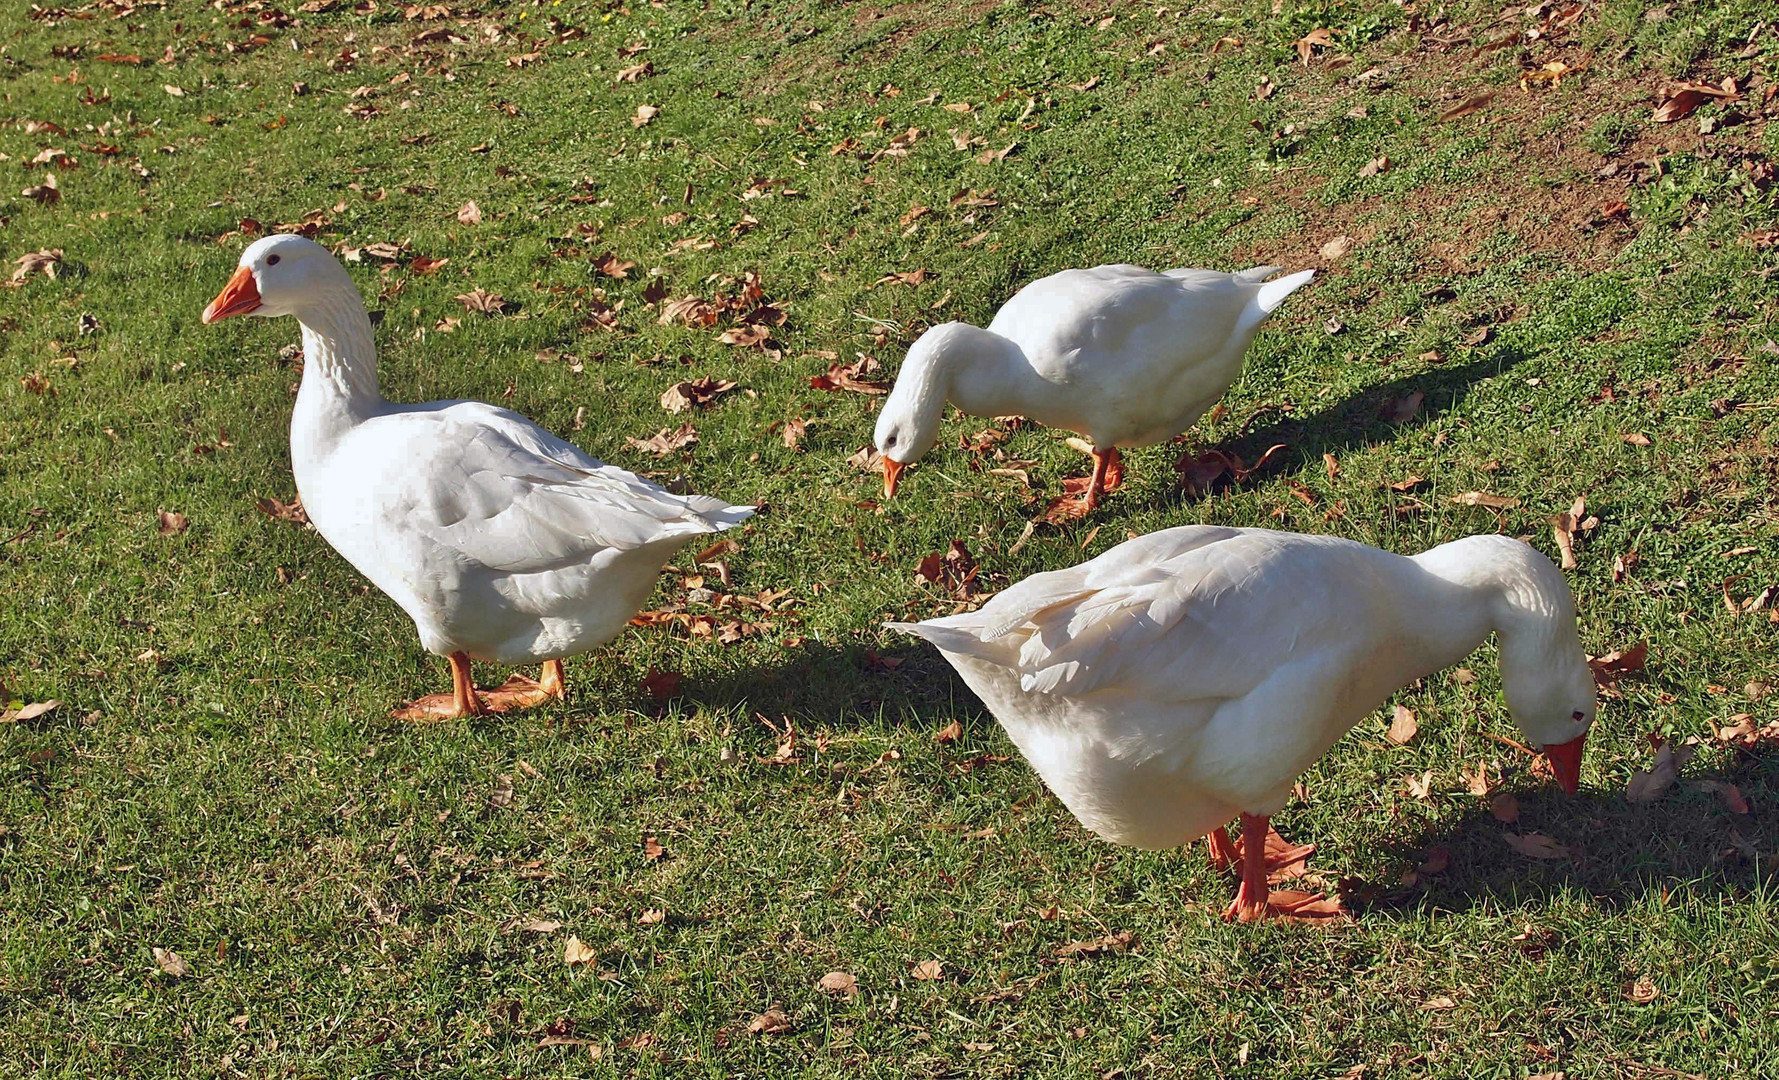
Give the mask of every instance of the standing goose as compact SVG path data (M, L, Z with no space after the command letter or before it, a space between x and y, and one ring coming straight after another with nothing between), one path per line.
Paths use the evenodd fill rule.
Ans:
M1265 282L1279 267L1262 266L1232 274L1184 268L1159 273L1129 264L1062 271L1029 284L1002 306L986 330L955 321L930 328L911 346L875 426L874 440L884 462L886 498L894 495L902 468L926 454L935 441L946 402L974 416L1018 415L1084 435L1093 445L1094 470L1084 501L1095 508L1120 448L1161 444L1184 431L1232 385L1261 323L1287 296L1313 278L1313 269Z
M704 496L677 496L622 469L602 463L514 412L475 401L390 403L379 392L372 324L350 275L324 248L298 235L273 235L247 247L233 276L201 316L205 324L236 315L296 316L302 330L303 376L291 423L291 454L297 490L311 523L335 549L412 617L424 648L450 660L454 692L425 697L394 713L397 717L464 716L537 704L564 694L562 658L583 653L615 637L646 600L664 563L693 538L739 525L753 511ZM515 676L494 691L477 691L470 677L471 659L511 664L544 661L542 681Z
M1519 540L1490 535L1465 538L1407 558L1343 539L1254 529L1187 525L1132 539L1079 566L1026 578L973 612L914 624L887 624L931 641L992 712L1036 771L1084 826L1112 842L1158 851L1211 833L1214 857L1234 851L1222 824L1239 815L1242 822L1241 886L1224 917L1248 922L1270 915L1265 844L1270 817L1284 807L1296 777L1399 687L1460 661L1494 631L1498 636L1502 682L1509 713L1534 746L1543 749L1562 788L1577 791L1583 742L1595 715L1594 685L1579 642L1573 598L1559 569Z

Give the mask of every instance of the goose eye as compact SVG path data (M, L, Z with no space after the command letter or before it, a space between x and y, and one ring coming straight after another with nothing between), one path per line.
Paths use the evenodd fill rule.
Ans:
M886 447L894 447L897 443L898 439L896 435L887 436L885 443Z
M267 266L277 265L281 260L281 255L274 254L268 257L267 262Z
M1585 719L1584 714L1582 711L1577 710L1572 713L1573 720L1579 722Z

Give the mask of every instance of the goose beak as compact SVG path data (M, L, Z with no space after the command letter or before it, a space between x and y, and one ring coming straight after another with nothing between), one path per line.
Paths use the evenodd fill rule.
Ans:
M884 473L884 496L886 500L893 498L897 488L900 475L906 464L884 457L882 461Z
M1586 738L1585 734L1566 743L1545 746L1543 751L1550 762L1556 780L1566 793L1574 795L1578 792L1583 748Z
M207 325L227 317L251 313L261 306L262 301L251 269L246 266L240 266L217 296L204 310L201 317L202 322Z

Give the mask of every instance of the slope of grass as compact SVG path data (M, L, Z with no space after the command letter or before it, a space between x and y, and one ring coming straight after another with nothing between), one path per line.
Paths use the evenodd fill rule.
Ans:
M543 3L465 9L170 2L5 13L0 257L59 248L62 262L0 294L0 699L64 703L0 733L0 1076L775 1075L1615 1077L1776 1076L1775 758L1715 740L1733 715L1772 720L1776 624L1749 603L1778 581L1772 206L1765 94L1779 46L1758 3L1592 4L1521 12L1453 5L1223 3L1184 10L1125 4ZM1347 893L1357 920L1331 931L1217 921L1232 886L1199 853L1116 850L1080 830L937 655L876 629L885 618L944 614L957 599L913 577L920 559L961 539L991 590L1157 528L1202 521L1334 533L1406 553L1480 530L1522 535L1554 555L1548 519L1582 495L1597 518L1572 573L1590 653L1649 642L1649 666L1605 701L1577 800L1551 792L1514 748L1491 651L1401 694L1422 734L1397 748L1370 719L1310 771L1280 830L1318 844L1317 883ZM384 719L390 705L446 685L402 615L310 531L261 513L256 498L289 499L290 322L197 322L253 230L307 221L348 263L378 317L384 391L393 398L476 397L517 408L605 459L735 501L766 503L718 574L683 557L656 599L747 634L732 645L670 625L640 628L570 666L570 700L540 713L415 728ZM1103 262L1324 268L1265 328L1224 408L1176 445L1129 453L1126 485L1085 522L1026 528L1085 462L1055 431L1023 427L983 454L957 448L988 422L956 417L892 504L847 457L867 443L878 397L813 389L808 377L867 354L893 372L908 341L945 318L982 322L1021 284L1059 268ZM786 318L764 350L658 318L653 279L673 298L733 293L749 271ZM1198 498L1178 490L1173 461L1213 446L1252 460L1276 442L1288 448L1249 483ZM1654 734L1705 742L1671 794L1645 806L1622 797ZM1748 94L1669 125L1649 121L1664 81L1733 78ZM740 384L703 411L670 417L658 402L668 385L705 374ZM691 419L699 442L664 459L629 444ZM1502 837L1536 830L1574 849L1567 859L1529 860ZM1480 769L1521 807L1509 827L1466 784ZM765 613L687 591L693 574L721 595L789 591ZM479 287L507 299L504 315L469 313L453 298ZM679 673L681 694L660 702L640 685L650 668ZM1699 779L1735 783L1753 812L1728 811ZM1337 44L1302 63L1293 42L1325 26ZM1550 60L1580 69L1548 87L1519 80ZM1471 490L1519 500L1501 513L1450 501ZM1126 933L1131 946L1065 956L1058 948ZM817 989L832 970L857 976L854 997ZM1439 123L1442 111L1492 89L1480 112ZM617 279L592 269L604 253L635 265ZM777 1003L789 1030L748 1032ZM189 973L164 973L151 950L177 952ZM1404 878L1440 847L1450 866ZM24 196L54 173L59 200ZM564 964L571 934L593 959Z

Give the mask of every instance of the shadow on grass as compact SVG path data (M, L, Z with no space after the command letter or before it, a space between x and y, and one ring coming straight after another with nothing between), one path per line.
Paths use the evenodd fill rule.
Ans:
M1779 828L1762 813L1779 790L1779 754L1742 752L1723 770L1686 776L1654 804L1632 804L1618 789L1586 789L1572 798L1549 786L1512 791L1521 812L1513 825L1495 819L1487 802L1476 800L1388 849L1401 870L1392 879L1355 886L1355 910L1379 917L1412 917L1546 897L1571 889L1585 890L1606 908L1621 908L1676 886L1723 895L1741 895L1769 884ZM1567 850L1548 860L1523 855L1507 838L1533 833L1547 836ZM1713 792L1700 786L1705 780L1732 783L1753 806L1748 814L1732 813ZM1444 872L1419 875L1419 883L1401 885L1401 875L1442 847L1450 856Z
M1339 403L1300 417L1287 416L1260 428L1248 430L1220 443L1216 448L1254 462L1271 446L1285 444L1274 470L1288 472L1321 460L1324 453L1336 453L1391 442L1406 424L1420 424L1458 406L1479 383L1503 373L1527 359L1527 353L1505 344L1466 364L1425 369L1359 390ZM1386 417L1389 406L1418 392L1424 395L1418 411L1408 422L1395 422Z

